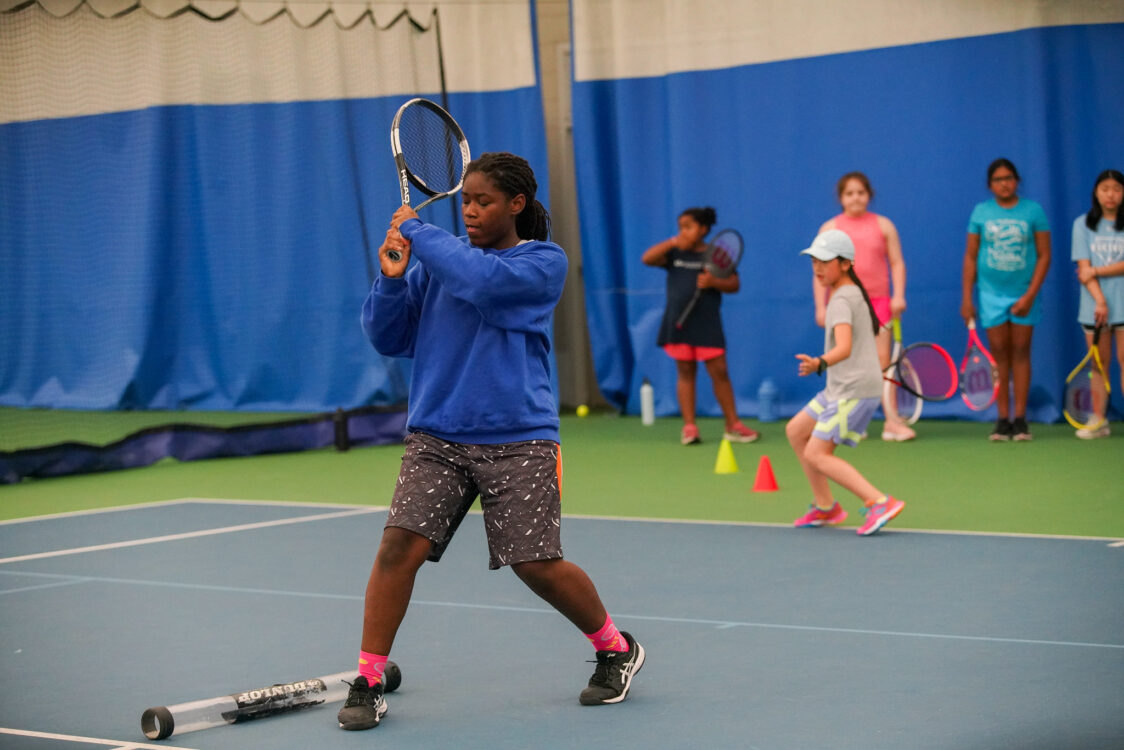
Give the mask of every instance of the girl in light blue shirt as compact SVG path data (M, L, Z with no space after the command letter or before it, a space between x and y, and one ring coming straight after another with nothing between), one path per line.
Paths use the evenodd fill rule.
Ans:
M1110 168L1099 175L1094 184L1091 210L1075 219L1073 224L1071 258L1077 265L1077 276L1082 285L1078 317L1078 322L1083 326L1087 346L1092 345L1094 327L1104 326L1109 328L1110 335L1102 334L1098 342L1100 356L1107 369L1110 362L1112 343L1115 338L1117 359L1124 369L1124 213L1120 209L1124 196L1124 174ZM1106 437L1110 434L1108 422L1104 421L1098 429L1077 429L1077 437L1087 439ZM1124 392L1124 374L1120 385Z

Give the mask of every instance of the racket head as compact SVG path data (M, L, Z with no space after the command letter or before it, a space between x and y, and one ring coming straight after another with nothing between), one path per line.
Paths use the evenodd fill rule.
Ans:
M963 401L971 410L980 411L988 408L995 402L999 387L998 371L993 358L980 339L977 333L974 319L968 322L968 342L960 367L960 388Z
M398 172L403 204L410 205L409 184L413 185L430 198L416 208L420 208L434 200L451 194L461 189L471 156L467 140L458 123L448 112L435 103L423 98L414 98L404 103L397 111L391 124L391 146Z
M719 231L708 245L706 252L705 267L714 277L725 278L733 274L744 252L744 242L741 234L736 230L727 228Z
M950 354L939 345L929 342L921 342L906 347L894 368L894 382L915 397L927 401L942 401L952 397L956 392L959 382L956 366Z
M1097 348L1098 330L1094 335L1093 343L1083 359L1067 377L1063 401L1063 415L1069 423L1077 429L1096 429L1105 421L1110 390L1110 384Z

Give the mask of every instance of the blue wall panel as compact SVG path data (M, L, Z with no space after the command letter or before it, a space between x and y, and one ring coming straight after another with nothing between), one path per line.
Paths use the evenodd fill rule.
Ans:
M1049 28L660 77L576 83L574 97L575 141L583 231L584 271L596 372L606 398L632 413L638 412L638 386L645 376L656 385L658 413L677 413L674 365L654 346L664 298L664 271L640 265L639 257L649 245L674 234L677 214L688 206L715 205L719 227L735 226L748 238L740 293L724 298L730 367L741 414L756 415L756 389L765 376L779 382L783 413L793 414L821 385L821 380L796 377L794 352L820 352L823 331L814 324L809 262L796 253L808 245L820 224L840 211L833 190L839 175L857 169L870 175L877 195L870 209L892 218L900 232L908 268L905 339L938 341L959 359L966 337L959 317L960 279L968 215L976 202L987 199L985 166L999 155L1012 159L1024 177L1020 193L1043 204L1052 224L1054 261L1040 298L1046 314L1035 332L1031 416L1036 420L1056 421L1064 376L1081 355L1084 343L1075 321L1077 286L1069 256L1071 222L1088 208L1093 179L1103 168L1124 166L1124 141L1119 134L1124 101L1116 95L1124 26L1118 24ZM926 406L926 415L994 418L994 409L975 416L958 401ZM700 413L720 414L705 376L700 378Z
M405 401L410 363L378 356L358 328L359 311L370 282L366 246L373 260L399 198L388 134L390 119L404 97L390 99L209 106L173 106L94 116L7 124L0 127L0 405L83 408L314 410ZM546 153L538 88L450 96L450 108L467 132L474 152L509 150L525 155L540 174L546 201ZM425 219L453 229L455 198L423 209Z

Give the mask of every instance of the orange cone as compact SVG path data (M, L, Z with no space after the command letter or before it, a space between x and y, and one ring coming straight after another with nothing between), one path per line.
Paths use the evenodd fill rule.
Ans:
M768 456L763 455L760 460L753 488L753 492L768 492L779 490Z

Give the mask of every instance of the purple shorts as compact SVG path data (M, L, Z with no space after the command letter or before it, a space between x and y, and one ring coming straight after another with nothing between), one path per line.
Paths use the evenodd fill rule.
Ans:
M811 436L840 445L856 446L865 432L870 421L881 402L881 398L860 398L829 401L821 390L802 410L817 421Z

